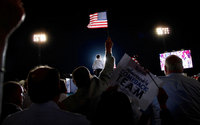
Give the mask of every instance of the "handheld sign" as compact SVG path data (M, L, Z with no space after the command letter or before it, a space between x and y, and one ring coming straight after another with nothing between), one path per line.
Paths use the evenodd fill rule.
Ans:
M132 100L134 101L132 102L139 105L137 106L143 110L144 110L151 104L155 96L157 95L158 91L158 86L160 86L162 82L160 79L151 73L150 72L146 72L143 68L132 60L131 57L126 54L125 54L120 61L113 73L110 84L113 85L119 85L119 91L123 92L124 93Z

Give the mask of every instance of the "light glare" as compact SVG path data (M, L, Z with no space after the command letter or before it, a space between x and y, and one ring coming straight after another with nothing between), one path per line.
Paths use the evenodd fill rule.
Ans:
M47 41L47 37L46 34L42 33L38 33L40 34L34 34L33 37L33 41L37 43L43 43Z
M159 35L165 35L169 34L169 28L165 27L160 27L156 28L156 33Z

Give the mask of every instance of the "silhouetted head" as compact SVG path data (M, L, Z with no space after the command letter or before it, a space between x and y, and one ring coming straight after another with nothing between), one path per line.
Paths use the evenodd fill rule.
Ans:
M5 83L3 87L3 102L6 103L10 103L15 104L21 107L23 102L23 93L24 91L22 86L15 81L9 81Z
M80 88L89 87L90 85L90 79L91 75L89 70L87 70L89 69L83 66L81 66L77 68L73 71L72 76L74 82L78 88Z
M165 74L167 75L171 73L182 73L183 71L183 66L182 59L175 55L171 55L167 57L165 61Z
M100 57L100 54L97 54L96 57L98 59L100 59L101 55Z
M117 91L117 86L115 86L110 88L109 88L105 91L102 94L97 106L96 113L94 116L94 124L99 125L103 125L101 124L107 125L116 124L133 125L133 113L131 105L129 99L124 93L120 92Z
M44 103L48 101L53 100L56 98L54 97L58 97L60 93L60 73L54 68L47 66L40 66L35 68L29 72L27 80L28 86L28 92L31 100L35 103Z

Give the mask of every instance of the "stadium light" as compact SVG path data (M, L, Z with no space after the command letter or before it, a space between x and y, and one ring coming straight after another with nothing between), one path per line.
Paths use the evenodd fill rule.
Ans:
M40 32L41 33L37 33L33 34L33 42L37 44L38 44L38 59L40 65L42 63L41 50L41 45L47 42L47 37L46 33Z
M166 35L170 34L169 28L167 27L157 27L156 30L157 35L160 36Z
M33 42L38 43L45 43L47 40L47 35L44 33L35 33L33 36Z
M163 48L165 52L167 48L165 40L168 35L170 34L170 30L169 27L165 26L159 26L155 28L155 32L158 37L161 38L163 43Z

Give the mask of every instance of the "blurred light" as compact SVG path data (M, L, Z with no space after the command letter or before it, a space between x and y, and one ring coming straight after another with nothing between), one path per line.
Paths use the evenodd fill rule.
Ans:
M158 27L157 29L156 27L156 31L157 35L161 35L160 36L169 34L170 32L169 33L169 28L167 27Z
M104 65L106 61L106 56L104 56L103 59Z
M70 78L66 78L65 81L66 81L65 84L67 91L67 93L70 93L71 84L70 81L71 79Z
M47 41L47 37L45 33L37 33L33 35L33 41L36 43L45 43Z

